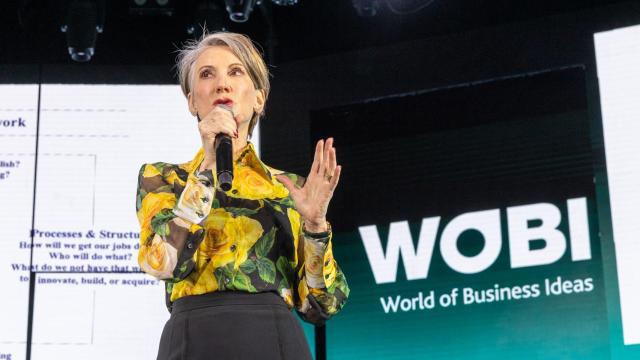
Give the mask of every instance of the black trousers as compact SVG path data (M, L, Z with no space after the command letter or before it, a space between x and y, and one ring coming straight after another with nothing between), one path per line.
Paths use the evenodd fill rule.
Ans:
M287 307L284 301L278 294L271 292L259 293L229 292L225 291L193 296L186 296L175 301L171 315L162 332L157 360L252 360L257 359L272 360L312 360L311 354L300 323Z

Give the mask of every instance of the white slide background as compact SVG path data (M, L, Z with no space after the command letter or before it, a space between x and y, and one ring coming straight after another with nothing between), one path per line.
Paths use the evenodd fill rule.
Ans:
M640 261L640 78L640 26L635 26L595 34L595 44L604 133L608 181L612 216L613 233L615 245L624 341L625 345L640 344Z
M188 113L186 101L177 85L42 85L41 95L35 213L32 209L38 85L0 85L0 121L21 118L26 121L27 127L2 127L0 135L0 160L5 162L0 173L10 172L0 180L1 216L4 229L0 238L0 275L5 281L3 305L0 309L0 354L11 354L12 360L25 358L28 303L28 282L20 280L20 276L28 277L29 247L20 247L20 242L30 243L32 212L36 218L34 228L42 234L34 237L33 267L37 271L35 293L32 359L154 359L163 325L169 316L164 304L163 284L146 275L126 273L136 266L137 243L138 225L135 215L135 194L138 171L142 163L159 161L177 163L189 161L200 146L196 120ZM259 134L257 128L251 140L259 150ZM62 233L78 233L77 237L60 236ZM10 161L21 162L17 168L11 167ZM101 232L111 232L112 237L100 236ZM102 271L126 271L122 273L99 273Z
M27 329L29 277L28 267L30 254L28 248L20 249L20 244L25 245L30 243L29 231L32 225L33 201L33 189L37 111L38 85L0 85L0 166L0 219L0 275L3 280L3 292L0 310L0 356L12 354L12 359L21 359L25 357ZM12 266L27 266L19 270L14 271ZM13 120L23 120L24 127Z

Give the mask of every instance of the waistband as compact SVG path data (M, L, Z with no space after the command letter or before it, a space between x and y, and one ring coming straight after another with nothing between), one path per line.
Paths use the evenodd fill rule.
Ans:
M284 309L289 310L283 299L276 292L266 292L252 293L237 291L216 291L200 295L193 295L182 297L174 301L171 312L173 314L196 309L208 307L236 305L275 305L282 306Z

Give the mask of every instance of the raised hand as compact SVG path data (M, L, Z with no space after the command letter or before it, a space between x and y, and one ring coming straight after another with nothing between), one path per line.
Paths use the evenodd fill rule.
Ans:
M333 138L328 138L325 143L324 138L317 142L313 163L303 188L297 189L291 180L283 175L277 175L277 179L281 181L289 191L295 205L296 210L299 212L305 224L305 228L310 232L321 232L326 230L326 215L329 203L337 186L341 171L341 166L337 164L336 155L336 151L333 145Z

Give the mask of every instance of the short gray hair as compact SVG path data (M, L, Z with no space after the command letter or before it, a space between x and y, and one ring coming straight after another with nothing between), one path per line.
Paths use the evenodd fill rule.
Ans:
M269 74L268 69L259 50L250 38L243 34L228 32L216 32L208 34L205 32L199 40L193 40L186 43L184 47L180 50L177 59L177 73L183 94L187 97L191 91L195 72L193 66L200 55L207 49L214 46L227 46L231 51L241 62L247 70L255 88L264 91L265 99L265 104L269 94L270 89ZM249 124L249 135L250 137L258 121L264 114L266 106L263 106L261 113L254 113Z

